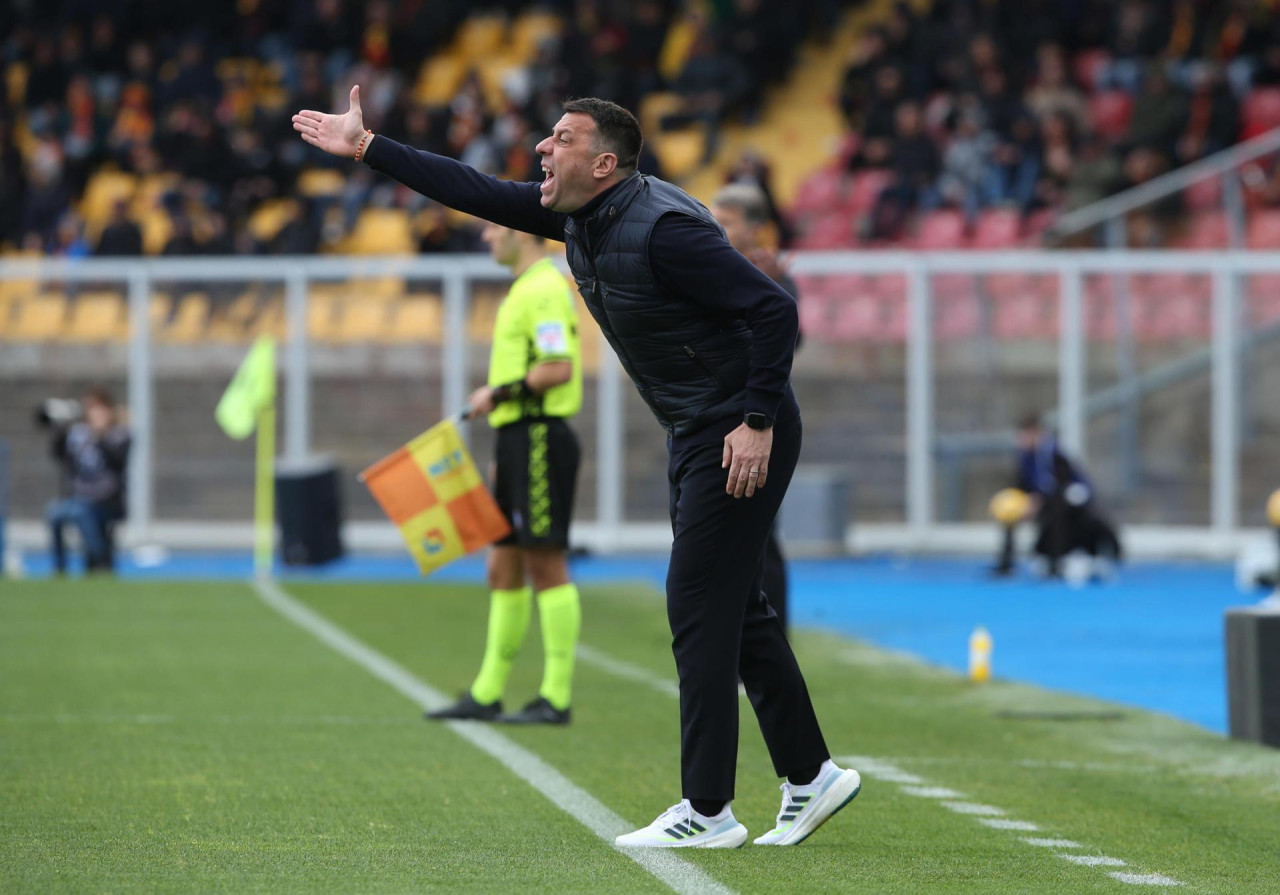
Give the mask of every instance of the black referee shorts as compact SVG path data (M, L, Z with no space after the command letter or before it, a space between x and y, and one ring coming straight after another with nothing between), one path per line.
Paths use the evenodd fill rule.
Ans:
M494 496L498 505L512 526L513 533L496 544L500 546L567 548L580 455L578 438L564 419L551 417L524 419L501 427L496 432L496 475L494 483Z

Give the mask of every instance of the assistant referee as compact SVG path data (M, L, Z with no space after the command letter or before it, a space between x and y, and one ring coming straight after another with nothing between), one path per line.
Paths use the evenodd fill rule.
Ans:
M673 541L667 580L667 608L680 687L682 799L647 826L617 838L617 845L635 847L739 847L749 835L732 814L738 733L738 679L745 685L777 774L786 778L777 824L755 843L785 846L800 843L858 793L860 776L831 762L801 671L761 587L765 543L797 462L801 443L801 414L789 381L798 325L796 302L731 246L707 208L671 184L635 171L643 139L634 115L609 101L587 98L567 101L551 135L537 145L545 177L541 183L506 183L447 158L407 147L365 130L356 86L349 110L340 116L302 110L292 121L304 140L333 154L356 158L440 203L506 226L565 242L568 263L586 305L669 440L668 475Z
M488 582L492 589L485 656L473 686L454 705L427 715L431 719L465 719L530 724L566 724L570 722L571 685L580 621L580 594L568 576L567 546L580 453L578 440L566 420L579 412L582 402L582 374L576 310L564 277L548 257L542 237L487 224L483 235L495 260L511 269L516 278L496 314L487 385L474 391L467 401L471 418L485 413L496 432L493 489L498 505L512 526L512 533L493 547L488 558ZM514 660L528 630L535 593L537 598L544 649L544 673L538 697L516 714L503 714L501 699Z

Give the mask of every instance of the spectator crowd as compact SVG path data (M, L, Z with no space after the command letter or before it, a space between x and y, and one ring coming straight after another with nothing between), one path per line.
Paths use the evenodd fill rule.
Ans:
M1254 88L1280 84L1280 3L1262 0L941 0L919 15L910 4L899 3L886 23L869 30L853 53L840 85L840 104L851 128L843 156L848 171L881 171L886 181L861 224L863 239L898 239L913 213L947 207L961 209L970 221L984 208L1012 207L1027 215L1039 209L1072 210L1223 149L1255 131L1242 116L1242 105ZM1130 237L1147 245L1162 239L1161 223L1179 210L1177 199L1157 209Z
M419 148L444 153L502 177L541 179L534 146L558 116L565 96L600 95L636 109L649 91L676 90L684 103L672 115L705 123L711 136L725 117L754 114L766 87L784 76L805 33L830 27L840 0L804 0L783 10L765 0L714 0L695 15L672 0L565 0L543 4L454 0L247 0L190 5L150 0L48 0L0 4L0 212L0 249L70 255L134 255L146 249L171 254L311 252L339 242L365 206L401 208L413 213L420 252L479 250L476 232L421 197L355 166L337 164L295 138L288 121L297 108L341 109L350 84L361 83L366 120L374 129ZM554 17L559 26L539 40L527 64L506 76L497 95L473 69L445 99L424 98L420 88L422 65L450 44L469 15L518 16L531 10ZM159 240L142 219L137 194L113 201L98 221L82 215L86 186L103 170L121 172L153 188ZM694 20L693 42L668 72L660 65L674 21ZM250 227L252 215L274 200L283 210L272 227ZM325 167L335 172L322 191L308 188L307 175ZM658 159L646 152L641 168L658 173Z

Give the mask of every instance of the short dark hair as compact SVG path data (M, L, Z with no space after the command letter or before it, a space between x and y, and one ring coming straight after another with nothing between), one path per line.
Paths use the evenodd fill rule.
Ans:
M92 385L86 390L84 398L87 403L97 404L106 408L111 409L115 409L115 403L112 395L105 387L98 385Z
M610 101L589 97L570 99L564 102L562 108L565 113L586 114L596 123L598 144L602 151L612 152L617 156L619 169L630 170L636 168L643 143L641 128L635 116L624 108Z

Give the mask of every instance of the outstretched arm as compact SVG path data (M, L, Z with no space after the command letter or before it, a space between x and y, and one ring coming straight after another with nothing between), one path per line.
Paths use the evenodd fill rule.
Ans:
M332 154L353 159L364 141L362 160L417 192L450 207L512 229L520 230L563 242L565 215L543 208L538 184L503 181L443 156L415 150L380 135L366 141L358 85L351 90L349 111L340 115L304 110L293 116L293 126L303 140Z

